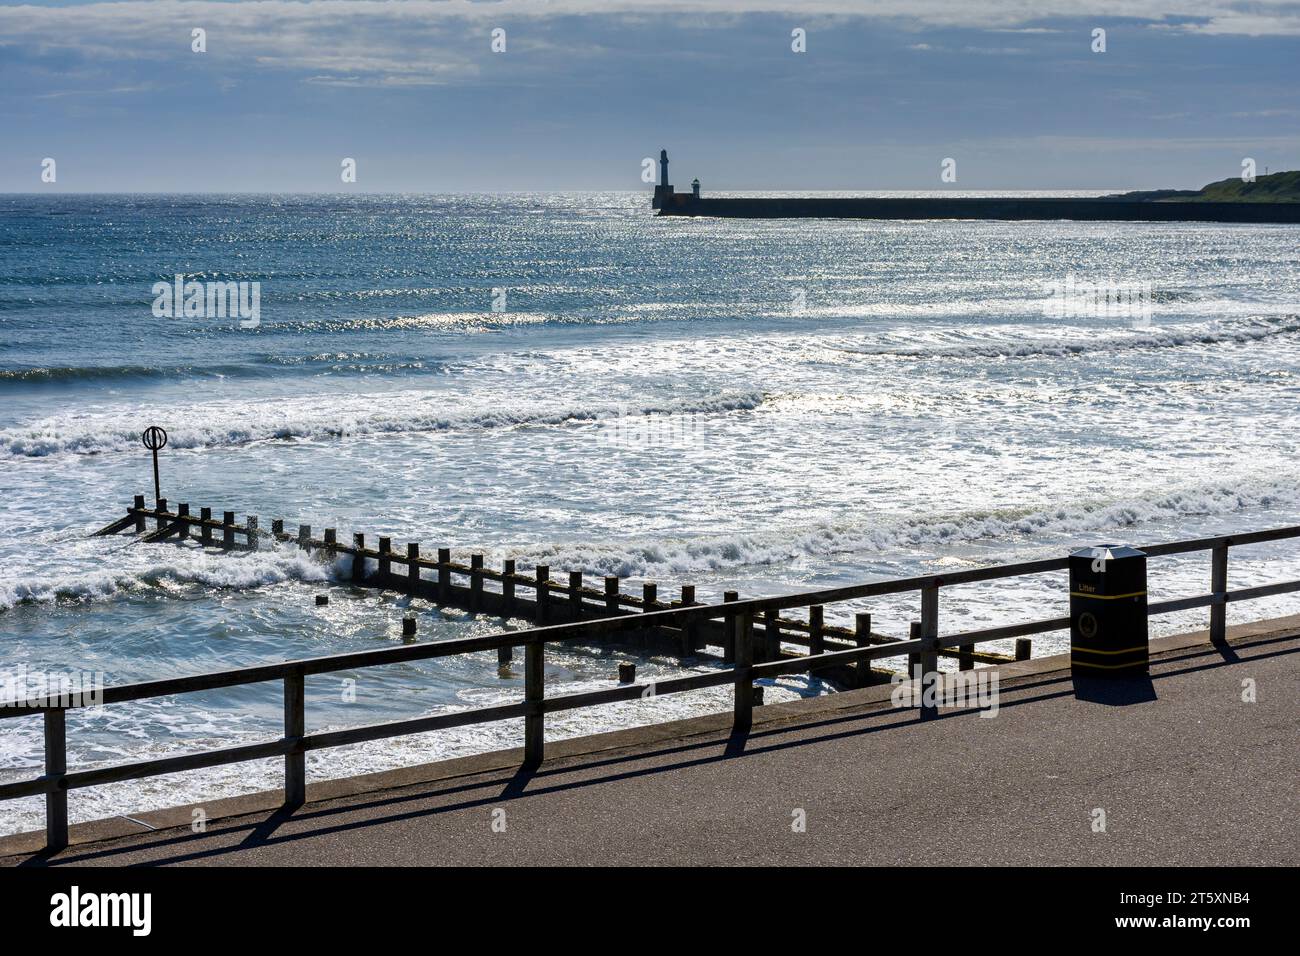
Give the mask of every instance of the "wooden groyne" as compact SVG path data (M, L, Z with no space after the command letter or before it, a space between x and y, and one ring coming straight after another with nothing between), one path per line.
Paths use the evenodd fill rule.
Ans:
M319 538L303 523L291 534L282 519L272 519L269 530L262 527L258 516L246 515L241 525L233 512L201 507L196 515L188 503L178 503L173 511L165 498L149 509L141 494L123 516L94 533L101 536L132 530L142 543L190 543L232 551L254 551L274 543L291 544L325 562L349 561L348 580L355 586L395 591L426 599L442 607L523 620L540 627L698 606L695 585L682 585L676 598L661 597L656 582L643 582L639 594L626 592L619 576L604 576L597 588L578 570L563 571L557 580L548 565L539 565L522 574L515 559L503 559L500 569L488 567L482 553L469 553L467 563L453 558L452 548L425 549L416 541L395 548L391 537L352 533L351 542L341 541L336 528L325 528ZM803 619L768 610L754 620L754 660L760 663L911 640L874 631L870 612L855 613L853 628L825 623L823 605L811 605ZM734 630L727 621L692 620L679 627L656 623L636 632L617 632L619 644L687 659L711 658L730 664L735 662ZM973 644L939 653L956 660L960 669L1030 658L1031 640L1019 637L1014 655L976 650ZM818 676L840 686L855 687L890 679L891 671L839 666L817 672ZM504 666L512 661L512 648L501 648L499 662ZM723 602L739 602L739 592L726 591ZM403 635L415 636L414 620L409 618ZM599 634L598 647L610 642L615 636Z

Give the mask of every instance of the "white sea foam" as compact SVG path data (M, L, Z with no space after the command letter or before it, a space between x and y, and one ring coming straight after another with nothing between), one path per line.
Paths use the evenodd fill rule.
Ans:
M297 551L273 550L236 554L206 551L194 546L168 546L160 548L144 545L128 557L143 560L133 567L125 555L104 554L96 567L81 566L58 574L34 574L0 581L0 612L22 604L99 601L111 599L121 594L172 591L179 585L196 585L209 588L240 590L289 581L324 581L332 575L332 569ZM102 566L119 562L123 564L116 568Z
M509 552L523 563L540 563L597 574L641 577L663 572L680 573L723 570L743 566L780 564L804 556L823 558L853 554L894 554L916 549L985 541L1004 541L1048 535L1120 530L1144 523L1180 517L1224 515L1259 509L1300 507L1300 477L1241 485L1233 484L1208 485L1114 501L1100 501L1056 508L980 510L949 516L857 520L799 528L692 538L688 540L659 538L649 542L565 544Z
M624 404L608 402L568 405L545 402L458 409L455 397L444 393L408 391L339 397L249 402L213 402L171 409L171 419L183 423L169 429L169 448L180 449L240 445L258 441L300 439L322 440L361 435L559 425L598 421L626 414L710 414L758 408L763 394L753 390L722 392L662 401L633 399ZM23 427L0 431L0 448L12 457L41 457L63 453L92 454L139 449L139 410L134 407L54 416Z

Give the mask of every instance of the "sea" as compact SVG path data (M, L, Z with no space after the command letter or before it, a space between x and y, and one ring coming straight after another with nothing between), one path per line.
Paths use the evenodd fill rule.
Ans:
M654 217L646 192L469 195L0 195L0 690L34 674L86 673L109 685L401 644L401 618L415 613L422 641L486 635L525 625L349 585L347 573L286 546L239 554L89 535L154 488L141 430L159 424L170 438L160 455L161 493L171 502L339 530L488 558L624 579L626 591L652 580L664 599L693 584L699 600L762 595L1053 556L1096 543L1149 543L1295 524L1300 503L1300 227L1182 223L722 220ZM95 708L68 718L69 768L80 769L273 739L282 732L281 687L272 683ZM306 682L309 731L517 701L523 668L499 675L493 653L313 677ZM280 763L263 761L78 790L69 797L73 821L193 804L281 785ZM523 727L512 720L308 754L311 781L519 745ZM1064 615L1068 590L1060 574L945 589L940 633ZM644 681L717 666L619 649L548 648L547 695L613 686L618 660L634 660ZM724 688L550 715L549 740L727 709ZM1300 550L1283 542L1232 551L1232 587L1300 577ZM0 718L0 783L42 772L41 721ZM249 283L256 315L167 307L177 277L183 283ZM1152 600L1208 591L1208 557L1151 559ZM916 594L828 607L830 624L870 610L875 630L903 637L919 613ZM0 834L40 828L41 800L0 802ZM1230 606L1230 623L1297 612L1298 598L1286 595ZM768 701L835 692L799 675L770 683ZM1203 609L1153 618L1155 635L1205 627ZM1068 646L1060 632L1034 638L1035 657Z

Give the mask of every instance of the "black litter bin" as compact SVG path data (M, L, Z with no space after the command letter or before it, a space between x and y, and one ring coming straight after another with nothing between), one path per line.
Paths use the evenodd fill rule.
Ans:
M1147 674L1149 655L1147 609L1146 554L1128 546L1103 545L1075 551L1069 558L1070 584L1071 664L1074 676L1113 677L1141 676Z

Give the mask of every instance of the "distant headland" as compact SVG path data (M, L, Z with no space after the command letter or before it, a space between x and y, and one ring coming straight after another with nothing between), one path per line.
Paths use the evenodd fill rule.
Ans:
M662 215L738 218L855 218L896 220L921 219L1133 221L1197 221L1235 223L1300 223L1300 170L1255 177L1251 182L1236 178L1211 183L1199 190L1161 190L1133 192L1093 198L958 197L901 198L757 197L711 198L702 196L699 180L693 180L691 192L677 193L669 180L667 150L660 150L660 180L655 188L652 206Z

